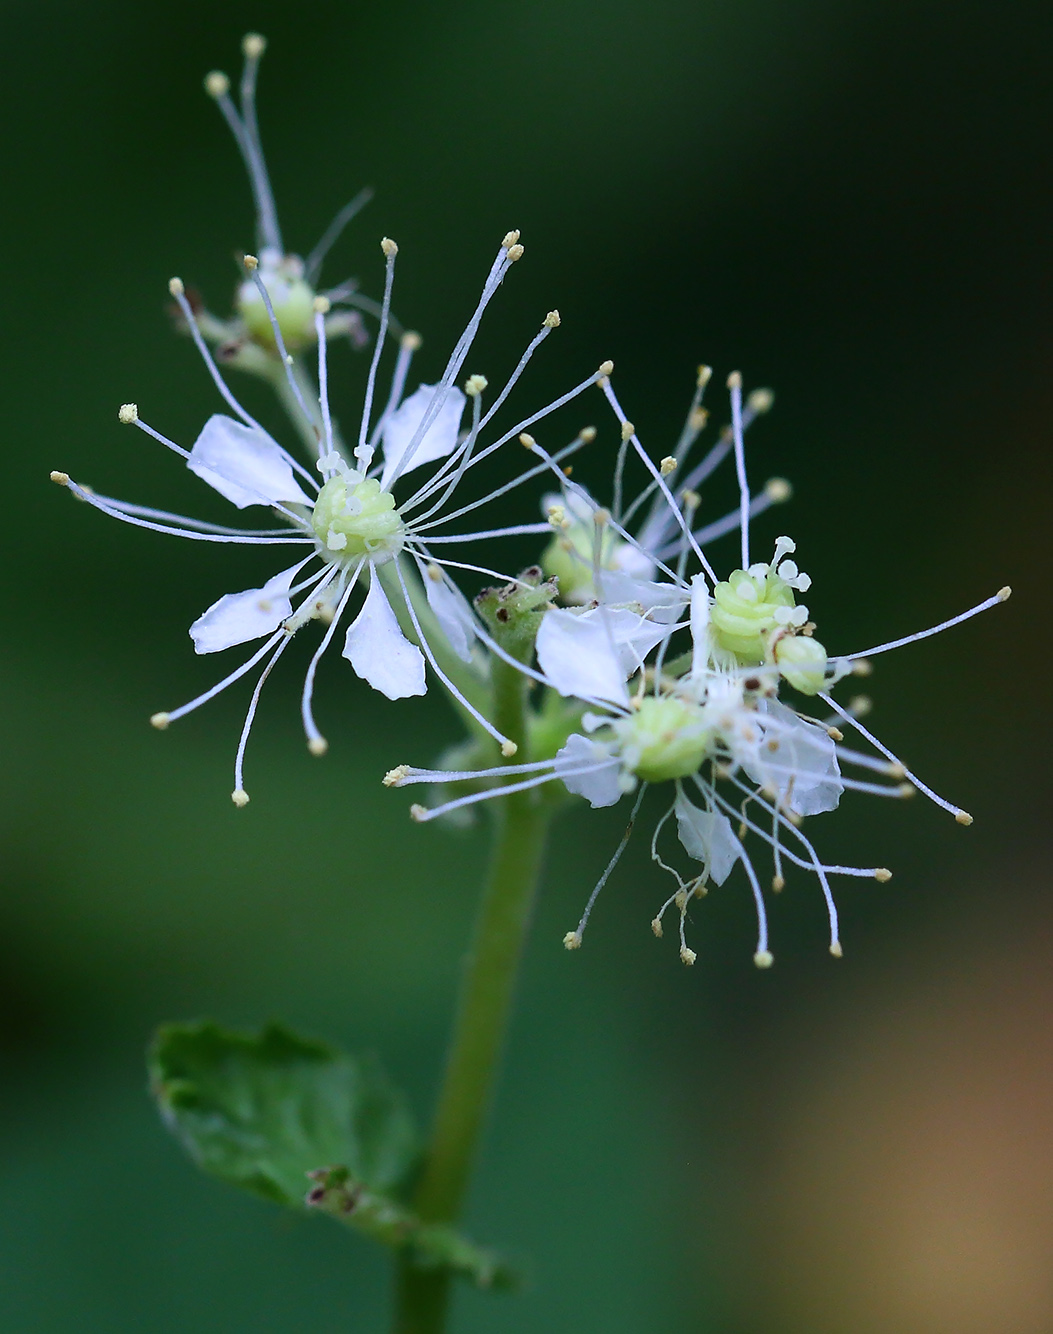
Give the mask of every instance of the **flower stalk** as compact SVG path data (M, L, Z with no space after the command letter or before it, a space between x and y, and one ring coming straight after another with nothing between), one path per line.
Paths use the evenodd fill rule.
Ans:
M522 950L529 924L541 869L550 810L535 791L521 791L496 804L493 845L486 886L463 979L459 1011L450 1048L431 1139L412 1207L425 1222L451 1222L460 1215L468 1189L508 1024ZM448 1271L420 1268L406 1255L398 1261L394 1334L439 1334L446 1327L451 1277ZM497 659L493 661L494 721L504 734L518 743L520 757L526 752L526 680L514 667Z

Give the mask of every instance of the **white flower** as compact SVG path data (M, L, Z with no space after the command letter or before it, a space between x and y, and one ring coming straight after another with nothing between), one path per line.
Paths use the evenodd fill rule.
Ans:
M245 265L271 318L272 329L306 436L315 443L314 475L260 426L231 393L207 348L179 279L169 284L213 380L235 417L217 413L206 424L189 452L145 424L134 405L124 405L119 415L184 458L189 469L239 509L267 505L283 524L277 528L233 529L115 500L52 474L87 503L123 521L196 541L297 547L298 560L257 587L223 595L196 620L190 630L197 653L211 653L262 638L264 645L213 688L179 708L155 715L155 726L167 727L263 662L236 755L234 801L246 804L241 763L262 685L297 630L312 619L328 623L307 670L301 707L309 747L319 755L327 746L313 718L312 699L317 664L344 621L356 586L369 585L364 603L344 635L343 653L357 674L391 700L425 693L425 661L468 713L510 753L515 749L453 680L471 660L475 637L486 633L447 572L449 567L506 575L444 555L446 545L548 531L540 522L467 532L462 521L489 502L487 493L452 509L449 502L477 463L595 382L595 373L482 448L481 437L535 351L560 321L552 311L487 411L483 411L484 376L470 376L463 391L455 385L488 304L522 251L518 232L509 232L498 251L473 314L437 382L403 395L418 335L402 335L385 405L374 412L374 390L387 334L396 245L385 239L386 279L378 336L368 377L357 438L351 447L339 440L329 412L324 298L314 303L319 385L315 392L289 353L266 287L251 256ZM497 490L503 494L538 474L533 466Z
M626 793L637 792L626 833L590 897L577 928L565 937L567 948L579 948L592 907L628 841L649 784L673 789L651 837L651 858L675 878L677 888L651 922L660 937L664 913L674 905L680 914L680 954L686 964L696 959L685 938L687 907L713 883L720 886L741 861L754 901L759 925L754 960L762 968L772 964L762 882L744 840L748 833L768 848L772 859L772 890L782 890L786 862L816 875L828 912L831 954L841 957L838 918L830 883L831 876L890 878L887 868L826 865L801 827L803 818L834 810L845 791L904 798L919 789L965 824L972 818L933 792L860 724L858 707L842 708L812 680L805 680L805 693L821 695L835 716L825 721L806 716L777 698L781 678L797 685L778 652L778 642L815 644L787 631L801 620L764 626L770 638L761 654L753 642L729 645L718 637L729 625L713 627L722 604L708 593L705 575L693 575L687 590L689 620L675 624L656 623L642 606L633 611L601 602L587 611L562 609L546 613L537 638L539 681L590 706L581 719L585 734L573 733L553 758L483 770L456 772L399 767L384 780L394 786L465 781L497 783L429 809L415 805L414 818L428 820L469 805L557 781L595 808L613 805ZM780 537L771 564L751 565L743 542L744 567L732 593L747 606L795 606L789 588L804 592L810 581L786 558L794 543ZM836 680L865 658L934 634L1008 598L1008 588L969 611L927 631L828 662L820 645L812 658L790 664L812 671L821 654L821 672ZM700 869L685 879L658 851L661 832L674 814L680 846ZM671 636L689 627L691 647L675 667L663 668ZM836 722L852 725L871 745L875 753L848 749ZM731 631L745 640L756 628L746 615ZM842 763L873 773L873 780L844 776ZM653 666L643 660L655 646L659 653Z

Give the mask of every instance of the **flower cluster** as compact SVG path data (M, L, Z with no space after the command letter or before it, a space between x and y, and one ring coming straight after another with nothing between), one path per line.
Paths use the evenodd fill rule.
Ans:
M504 236L464 327L436 380L407 391L421 336L404 330L391 314L397 244L384 238L384 295L375 303L349 283L317 291L322 259L369 192L346 205L306 260L285 251L256 122L255 89L263 38L248 36L237 108L226 75L214 71L206 80L244 158L255 201L258 254L245 254L231 319L217 319L174 277L168 290L227 410L210 417L188 450L145 422L136 404L123 405L118 417L174 452L194 474L238 509L269 509L274 526L234 527L105 496L57 471L51 477L94 508L125 523L192 541L295 548L295 559L251 589L224 593L189 628L197 654L260 645L197 698L151 718L162 730L254 672L254 683L235 755L233 802L245 806L244 757L263 685L297 633L312 624L320 631L302 683L301 711L308 748L318 756L328 749L312 707L318 665L341 630L343 655L358 676L391 701L425 693L430 671L465 717L471 739L444 768L392 768L387 786L441 785L441 800L411 811L422 822L522 792L541 802L554 790L596 808L632 800L628 827L564 944L577 949L598 894L621 857L651 787L662 797L650 842L651 857L676 885L650 923L658 937L670 909L679 917L680 958L695 962L685 933L688 905L741 867L757 907L756 964L772 963L758 849L771 861L770 890L782 890L788 865L815 875L828 911L831 954L842 953L831 881L836 876L889 878L887 868L827 865L802 827L806 818L836 809L846 790L895 798L921 791L965 825L972 817L928 788L863 725L864 699L839 703L830 692L843 677L867 674L869 659L957 624L1009 597L1008 588L939 626L861 652L830 654L802 598L812 586L790 537L778 536L769 559L753 560L750 524L791 492L780 477L750 492L744 433L773 403L768 389L744 395L741 375L729 376L730 422L699 461L691 458L709 418L702 401L712 372L701 366L683 429L671 452L657 459L645 448L612 387L609 360L548 403L500 430L491 425L541 345L561 321L550 311L495 395L481 373L463 375L486 309L524 252L518 230ZM541 445L530 430L595 384L618 422L609 506L572 479L568 458L599 435L588 426L555 452ZM355 431L343 437L330 408L329 346L337 335L367 346L362 310L377 320ZM270 381L290 416L305 455L281 445L242 405L222 374L229 365ZM536 535L540 563L514 577L492 566L450 555L450 547ZM517 672L531 692L525 738L506 735L496 722L497 669ZM702 486L726 458L734 462L739 504L727 514L701 525ZM529 462L505 480L467 499L479 463L523 446ZM492 523L484 511L536 480L543 517ZM714 541L738 531L739 563L721 578L707 553ZM499 580L471 602L450 572ZM627 477L642 468L642 482L629 500ZM674 828L681 867L671 865Z

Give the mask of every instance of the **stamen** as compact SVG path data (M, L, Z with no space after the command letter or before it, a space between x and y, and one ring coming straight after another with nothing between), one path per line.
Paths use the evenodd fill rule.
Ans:
M243 766L247 744L263 687L272 670L285 649L292 640L288 634L275 650L271 658L262 671L253 692L240 737L235 762L235 785L232 799L237 806L242 807L249 801L244 787Z
M972 823L972 815L941 797L925 784L867 729L848 710L844 709L828 694L819 691L819 696L837 715L852 726L882 754L891 762L901 768L909 781L936 804L953 815L958 823L968 825Z
M848 660L863 659L925 639L972 618L982 612L1008 600L1012 591L1009 586L1005 586L995 595L984 600L970 609L933 627L863 651L842 656Z
M414 332L407 332L400 337L400 344L388 399L384 409L377 421L370 437L370 449L375 452L381 438L384 427L401 400L413 354L420 348L422 341L421 336Z
M374 192L369 186L359 191L350 202L340 209L328 226L319 241L307 257L304 270L305 278L309 285L314 287L325 258L349 222L372 200Z
M740 494L741 568L748 569L750 564L749 557L749 533L750 499L746 473L742 421L742 378L740 372L734 372L728 377L727 386L730 392L736 473Z
M166 526L138 517L121 509L113 508L88 488L69 480L64 483L75 496L110 516L135 526L188 539L224 543L258 545L294 545L313 544L313 539L303 536L279 537L216 533ZM57 480L53 473L52 480Z
M265 307L286 378L294 398L300 408L309 427L317 429L315 416L307 405L292 369L294 359L287 351L278 319L269 292L259 273L259 261L255 256L247 255L243 258L244 266L257 290Z
M515 765L502 765L485 769L469 770L440 770L424 769L403 765L388 772L383 781L385 786L403 787L418 784L430 784L480 780L487 778L536 773L553 769L554 760L550 759ZM496 793L500 794L503 789L498 788Z
M305 677L301 701L301 714L310 752L317 756L325 754L329 746L315 723L312 707L315 678L318 666L333 638L340 620L356 584L358 576L364 563L364 558L356 566L334 612L333 616L316 651L311 658ZM327 591L332 581L332 577L316 589L312 597L317 598L319 593Z
M614 853L589 897L584 911L575 930L563 937L564 946L569 949L576 949L580 947L583 935L594 905L600 893L628 845L640 807L648 785L642 783L636 800L634 804L624 833Z
M395 259L398 252L398 245L386 236L381 242L381 248L385 258L385 283L379 329L369 370L355 456L363 470L369 469L373 451L367 442L378 364L383 350L390 311Z
M440 816L461 808L483 801L531 789L557 778L569 777L592 772L599 766L591 765L557 774L553 772L533 777L520 782L495 787L454 799L437 807L426 808L418 805L411 807L411 815L415 822L426 823Z
M318 447L320 457L328 457L334 452L333 434L328 393L327 364L327 349L325 323L325 315L329 307L328 298L315 298L314 324L318 348L318 368L319 402L322 415L324 436L324 456L321 441ZM325 302L324 308L320 303Z

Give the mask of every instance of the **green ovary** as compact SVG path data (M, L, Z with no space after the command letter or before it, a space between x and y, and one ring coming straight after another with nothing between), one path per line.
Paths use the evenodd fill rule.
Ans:
M320 491L312 517L312 526L327 555L350 562L365 557L382 564L398 555L404 544L405 528L392 494L382 489L377 479L353 480L359 474L352 474L350 478L336 476L327 481Z
M634 774L646 782L661 782L689 776L699 769L709 749L711 730L704 724L699 708L674 697L647 696L641 702L640 707L614 725L623 753Z
M560 595L565 602L582 603L595 596L593 581L594 534L592 525L574 519L569 528L555 536L542 555L541 562L545 576L558 578ZM602 533L599 556L601 569L616 569L615 555L618 546L624 546L608 531Z
M314 341L314 307L315 291L302 279L287 279L267 274L265 282L286 349L293 351L300 350ZM251 339L271 352L276 351L274 335L268 311L255 285L244 283L238 293L237 308Z
M766 661L768 638L777 625L775 614L779 607L795 607L794 593L787 583L771 570L765 575L756 575L737 569L726 581L715 585L710 617L714 642L716 646L731 654L743 665L759 664Z

